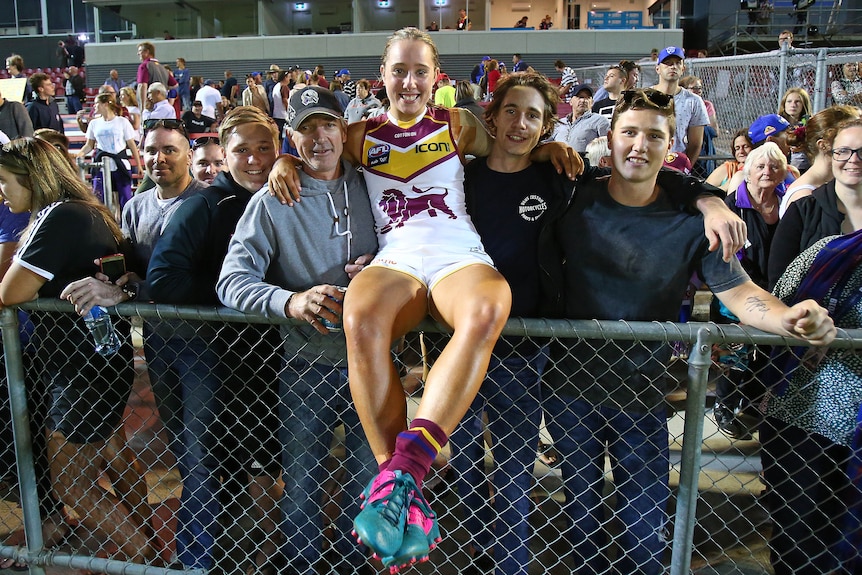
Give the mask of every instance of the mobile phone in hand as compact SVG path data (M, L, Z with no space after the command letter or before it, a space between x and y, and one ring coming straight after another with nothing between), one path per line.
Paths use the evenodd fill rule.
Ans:
M108 277L111 282L116 282L120 277L126 273L125 259L124 255L119 253L100 258L100 264L101 272Z

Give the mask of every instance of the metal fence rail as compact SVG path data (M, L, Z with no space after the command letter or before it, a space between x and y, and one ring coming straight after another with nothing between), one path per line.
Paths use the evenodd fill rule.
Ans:
M28 546L0 545L0 557L15 557L28 561L37 575L49 568L62 567L111 573L167 575L174 547L173 532L180 486L171 447L173 423L164 421L170 402L150 379L157 367L145 363L141 346L168 340L173 355L186 350L177 349L178 342L202 338L216 347L219 340L229 341L235 354L222 356L221 384L235 386L230 400L230 424L215 418L220 433L215 444L219 464L233 458L254 477L249 484L246 475L223 469L219 495L223 504L216 553L220 554L210 573L256 573L255 559L267 540L282 543L255 499L244 492L257 479L272 471L274 462L261 459L259 448L269 440L280 439L279 449L307 447L295 443L302 430L261 426L271 416L284 413L284 395L267 396L273 389L252 389L250 381L275 361L283 362L275 370L296 369L295 358L281 358L278 341L269 340L266 329L273 325L302 326L294 320L271 320L224 309L122 303L111 312L118 327L129 319L134 326L127 338L137 346L135 383L123 419L125 434L146 479L149 494L139 513L153 513L145 521L162 544L153 558L131 562L106 541L119 539L113 525L87 523L88 506L79 501L64 501L67 520L76 525L71 536L50 547L43 542L41 527L46 523L44 494L38 491L41 453L34 446L30 423L35 383L45 374L42 359L56 351L60 342L39 342L38 352L22 348L15 309L0 310L20 493L0 493L0 539L23 525ZM769 572L765 541L768 531L767 513L761 501L757 441L731 441L716 431L708 411L714 379L722 375L711 359L714 344L740 343L785 348L789 340L733 325L517 319L508 321L503 338L541 343L562 339L614 350L621 357L642 354L650 342L682 342L691 346L687 358L667 362L662 375L670 381L667 397L669 430L672 539L668 537L664 563L673 575L707 571L710 565L738 563L756 567L745 572ZM564 506L565 497L559 469L531 460L530 573L570 573L575 570ZM468 551L479 535L470 531L464 519L480 510L467 507L466 494L453 489L454 459L430 475L426 487L440 521L445 538L428 562L414 568L423 573L462 573L470 562ZM326 500L321 502L323 546L335 550L351 536L337 529L338 512L359 494L338 488L351 480L349 439L337 433L319 479ZM424 337L412 333L397 350L404 374L420 377L422 357L431 362L447 334L431 321L419 326ZM370 560L342 566L334 553L321 551L320 573L382 573L380 562ZM478 463L490 482L502 463L494 460L493 444L524 445L525 438L509 433L491 437ZM65 301L41 300L24 305L36 322L52 322L73 310ZM602 552L612 557L619 554L619 525L612 510L613 496L603 496L606 518L602 523L610 538ZM119 498L124 487L109 461L97 481L103 497ZM830 349L857 353L862 349L862 330L842 331ZM338 398L312 384L304 400L322 409L332 407ZM264 416L242 417L241 406L251 407L259 397L277 397ZM245 468L240 453L256 453L255 466ZM543 426L540 437L546 444L556 440ZM303 535L314 532L314 516ZM616 483L606 476L607 487ZM168 348L154 349L157 356Z

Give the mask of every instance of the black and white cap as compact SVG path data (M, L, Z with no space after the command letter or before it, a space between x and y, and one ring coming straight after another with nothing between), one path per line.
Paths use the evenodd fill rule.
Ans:
M290 97L287 113L287 121L292 129L297 129L306 118L315 114L322 114L337 118L343 118L343 111L337 99L331 91L317 86L309 86L295 91Z

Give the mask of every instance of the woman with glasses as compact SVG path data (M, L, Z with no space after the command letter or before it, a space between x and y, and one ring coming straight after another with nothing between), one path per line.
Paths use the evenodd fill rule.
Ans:
M105 538L118 547L118 558L139 562L152 560L155 556L146 485L141 469L125 442L122 418L134 377L128 321L113 319L123 342L118 352L107 356L98 354L84 324L75 313L30 313L35 329L41 377L48 383L52 400L48 414L48 454L54 492L79 518L80 524L97 538ZM23 234L14 261L0 284L0 299L3 305L19 304L38 297L57 298L69 282L97 273L94 260L120 251L123 236L111 213L100 203L54 146L42 140L28 138L15 141L0 148L0 194L12 213L31 212L30 224ZM98 483L104 469L112 481L113 492L102 489Z
M138 133L134 129L128 119L120 115L121 108L114 102L112 95L100 94L96 99L95 105L99 115L89 122L86 132L86 143L75 157L83 158L96 148L95 161L106 161L110 170L112 187L117 193L121 209L132 196L132 180L130 159L138 166L142 165L137 144ZM93 175L93 187L97 196L104 198L104 189L101 171Z
M792 260L819 239L831 235L848 233L862 229L862 177L858 176L862 168L862 118L842 122L837 128L829 153L833 180L814 190L809 197L804 197L790 204L776 231L769 257L768 274L770 288L774 286Z
M772 385L760 434L767 498L773 530L770 541L772 566L776 575L862 572L862 386L862 360L851 350L834 350L812 356L803 349L773 358ZM780 298L790 303L806 297L815 299L828 308L837 327L859 329L862 312L862 172L862 120L856 119L840 123L830 151L834 180L816 189L812 194L791 204L776 233L770 258L770 280Z
M811 117L806 124L805 129L798 132L793 137L795 142L806 155L811 166L807 171L789 185L780 205L779 216L783 217L791 203L803 197L811 195L812 191L833 179L832 160L831 150L837 127L841 122L859 117L862 112L859 108L843 105L837 105L822 110Z

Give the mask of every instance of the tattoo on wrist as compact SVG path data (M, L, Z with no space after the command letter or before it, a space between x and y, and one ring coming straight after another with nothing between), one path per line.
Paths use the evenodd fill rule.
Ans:
M745 306L746 311L754 313L760 313L763 317L770 309L768 303L759 296L753 296L746 299Z

